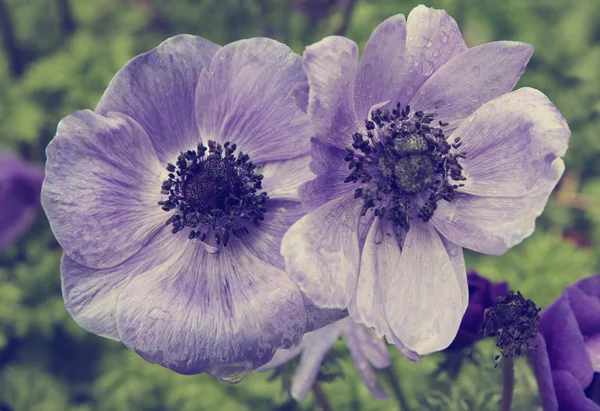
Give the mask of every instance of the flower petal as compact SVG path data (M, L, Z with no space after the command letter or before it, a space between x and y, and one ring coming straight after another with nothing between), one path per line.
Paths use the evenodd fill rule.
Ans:
M309 142L312 132L307 115L297 106L295 94L299 83L306 83L306 77L302 69L301 58L283 44L267 38L255 38L235 42L225 46L216 53L208 70L201 73L195 96L195 114L199 130L204 140L211 139L222 143L229 141L236 143L240 151L249 154L253 162L259 164L298 156L309 150Z
M12 155L0 151L0 252L26 232L40 207L40 193L44 176L43 170Z
M556 170L562 168L560 158L566 153L570 132L566 122L553 104L540 91L529 88L523 88L497 98L482 106L453 133L450 139L460 138L462 145L459 150L466 153L466 158L461 160L465 180L459 191L475 195L497 197L519 197L530 193L543 186L555 186L560 176Z
M488 43L474 47L458 55L434 73L412 98L410 104L413 109L437 113L436 119L450 124L445 129L446 136L482 105L495 98L511 91L524 71L525 67L533 52L533 47L524 43L505 41Z
M254 370L258 372L263 372L271 370L279 367L283 365L297 356L300 355L304 347L303 348L302 344L290 349L278 349L272 359L266 364Z
M289 229L283 238L281 252L285 260L286 271L299 287L303 293L317 305L324 308L347 308L355 289L359 266L359 250L358 227L362 204L351 196L346 196L328 202L302 218Z
M556 370L552 372L557 399L561 410L594 411L598 411L599 406L593 401L585 396L584 387L581 386L573 375L563 370Z
M393 234L392 224L385 220L375 219L369 230L361 256L360 271L355 294L348 309L351 317L357 322L373 328L379 337L386 335L387 341L393 344L405 356L414 361L419 360L419 355L409 349L399 340L390 327L386 312L386 306L388 299L388 292L392 274L396 269L400 260L401 250L398 241Z
M538 328L544 337L552 370L565 370L572 374L579 383L581 387L586 387L591 383L594 372L591 361L586 351L583 337L578 327L577 321L569 304L569 299L565 293L542 312Z
M411 11L408 17L407 24L406 56L404 60L403 75L403 85L401 89L392 100L393 105L400 101L404 107L424 83L441 67L457 55L468 50L455 20L443 10L438 10L420 5Z
M356 115L353 102L357 64L358 47L354 42L346 38L337 36L331 36L324 39L319 42L307 47L303 55L303 66L309 81L309 100L308 113L316 135L321 142L338 147L342 149L352 144L352 134L364 127Z
M361 344L361 342L358 337L353 331L362 326L358 325L354 326L351 326L349 331L345 333L347 345L359 374L365 385L371 394L376 398L383 399L388 398L388 394L383 391L378 377L367 358L364 348L368 348Z
M466 248L482 253L494 255L500 255L532 234L535 227L535 220L542 212L553 187L542 187L534 192L521 197L480 197L458 193L452 202L440 201L431 221L442 235L454 243ZM561 174L564 168L560 159L560 167L557 171L557 175Z
M118 297L117 324L122 341L147 360L161 365L183 374L207 372L222 378L250 371L270 361L277 348L288 348L300 342L307 319L301 294L284 272L259 260L240 242L230 244L224 252L212 255L188 240L186 245L174 250L164 264L154 266L131 280Z
M533 370L538 384L539 392L544 410L558 410L558 404L552 378L552 371L545 341L543 335L538 332L535 341L530 346L527 352L532 361Z
M42 192L42 203L56 237L67 255L77 263L94 268L105 268L117 265L140 250L161 227L168 216L159 206L161 185L166 170L162 168L152 144L143 129L133 119L118 113L111 113L108 118L88 110L78 112L67 117L60 122L56 135L47 148L46 176Z
M309 153L287 160L270 162L257 169L257 173L263 175L262 186L264 191L266 191L270 199L281 200L300 201L300 197L298 191L299 187L308 181L312 180L315 176L310 170L311 157Z
M600 333L591 337L585 339L585 345L587 353L591 360L593 369L596 373L600 372Z
M302 201L310 211L329 201L353 192L355 188L352 184L344 183L344 181L349 174L348 164L344 159L348 152L337 147L322 143L314 137L311 141L312 147L311 153L313 158L310 167L311 171L317 175L315 179L309 181L300 187L299 192Z
M220 47L205 39L189 35L179 35L165 41L154 49L133 59L122 69L112 79L96 108L96 112L105 115L109 112L114 111L128 115L140 124L149 137L162 163L175 162L179 152L195 148L200 139L194 116L194 94L200 72L209 65L213 56Z
M151 268L165 263L177 249L186 245L184 236L173 236L168 227L164 227L158 234L154 236L146 246L126 261L114 267L103 269L90 268L77 263L64 254L61 261L61 274L62 292L65 306L76 322L88 331L110 339L120 340L117 328L116 320L117 300L119 295L131 278Z
M454 264L440 237L431 224L415 222L407 233L401 256L391 278L388 295L395 296L387 300L386 313L390 326L395 335L411 350L421 355L441 350L447 347L455 337L467 306L468 292L466 285L466 272L456 273ZM465 280L462 284L458 278L459 274L465 276Z
M354 101L355 111L359 119L366 119L372 106L390 99L392 93L398 92L402 84L403 67L405 58L406 36L406 19L401 13L387 19L377 27L370 37L359 64L354 93ZM395 106L396 101L391 104Z
M584 337L589 337L597 335L600 335L600 299L589 296L582 288L575 285L566 288L565 292L569 298L569 303L577 321L581 332Z
M348 339L352 339L356 341L356 345L361 347L362 352L371 365L379 369L385 368L390 366L392 361L387 346L384 341L373 334L373 330L359 323L353 322L349 330L346 334Z
M301 358L291 385L290 395L297 401L301 401L305 398L312 387L318 375L323 360L332 347L338 339L343 330L347 328L348 318L334 323L328 326L312 332L305 334L302 341L303 350Z

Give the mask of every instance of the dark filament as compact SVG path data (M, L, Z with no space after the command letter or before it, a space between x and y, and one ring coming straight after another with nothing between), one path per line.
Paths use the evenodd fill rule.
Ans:
M249 161L249 156L241 152L235 157L236 145L227 142L222 146L209 139L208 148L198 143L197 151L189 150L180 154L175 165L168 163L169 179L164 181L161 188L161 193L169 196L167 200L158 203L164 211L176 211L165 223L173 225L172 233L176 233L187 227L193 228L188 235L189 239L198 238L205 242L208 233L213 234L215 242L226 246L232 235L236 237L248 233L247 221L259 226L266 210L264 205L268 198L267 192L257 193L262 187L261 182L264 176L255 173L256 165Z
M355 191L355 198L363 200L362 216L373 208L374 215L391 221L402 231L407 232L410 228L409 221L415 209L419 218L426 222L433 216L438 200L453 201L455 194L455 190L464 184L449 183L449 179L457 182L465 180L459 160L465 157L465 153L450 153L460 147L460 139L456 138L452 144L447 142L442 129L449 124L439 122L439 127L431 125L436 115L418 111L412 114L409 105L402 110L399 102L393 112L377 110L372 111L372 119L365 121L367 137L357 131L353 136L352 148L347 148L346 160L349 164L350 173L344 182L361 184ZM417 194L422 198L422 204L417 205Z

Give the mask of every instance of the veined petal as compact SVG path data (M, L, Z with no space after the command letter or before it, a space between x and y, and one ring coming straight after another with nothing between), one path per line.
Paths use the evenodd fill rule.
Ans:
M298 107L295 94L299 84L307 82L302 69L301 58L283 44L267 38L255 38L235 42L225 46L218 51L213 58L209 69L201 73L195 96L195 115L199 130L204 140L211 139L221 143L230 141L238 146L239 150L250 155L252 161L257 164L296 157L308 151L312 132L307 115Z
M270 162L257 169L257 173L263 175L262 185L263 191L267 192L270 199L279 200L300 201L300 197L298 191L300 186L308 181L312 180L315 176L310 170L309 166L312 160L310 154L308 153L288 160L276 161Z
M133 119L118 113L110 113L108 118L87 110L70 115L60 122L56 135L47 148L46 176L42 191L42 204L50 222L52 230L68 257L80 264L94 268L105 268L117 265L140 250L161 227L168 216L157 203L161 200L161 183L167 172L161 165L152 144L143 129Z
M286 271L306 296L319 306L325 308L347 308L355 289L359 266L359 248L358 229L362 203L350 196L346 196L328 202L302 218L289 229L283 238L281 252L285 260Z
M419 222L415 222L407 233L398 265L393 273L389 288L389 295L395 298L387 298L386 313L390 326L395 335L410 349L421 355L441 350L447 347L454 339L467 306L464 294L468 294L468 289L458 281L454 265L440 237L431 224Z
M112 111L119 112L128 115L141 125L149 137L163 165L169 162L174 163L179 152L195 148L200 139L194 116L194 95L199 76L202 70L208 67L213 56L220 47L205 39L189 35L179 35L166 40L154 49L133 59L114 76L96 107L96 112L105 115Z
M317 137L321 142L344 149L352 144L352 135L359 130L364 127L356 115L353 102L357 65L358 46L346 37L332 36L324 39L319 42L307 47L303 55L303 66L308 78L309 88L309 97L308 114Z
M533 47L525 43L506 41L488 43L474 47L458 55L435 72L412 98L410 104L412 109L439 114L435 119L450 124L444 129L447 135L456 128L482 105L495 98L511 91L524 71L525 67L533 52Z
M521 197L479 197L460 193L456 195L452 202L440 201L431 221L442 235L454 243L466 248L482 253L494 255L500 255L532 234L535 227L535 220L542 212L552 190L553 186L543 186L536 191ZM559 177L564 167L562 160L556 160L559 164L556 173Z
M466 180L461 182L464 186L459 191L479 196L500 197L518 197L529 194L543 186L555 186L561 174L556 171L562 167L561 159L567 150L570 131L565 120L546 96L537 90L529 88L523 88L497 98L482 106L472 115L451 135L449 141L459 137L462 145L458 150L467 154L460 162Z
M468 50L455 20L443 10L438 10L420 5L412 10L407 19L407 32L406 49L404 61L402 86L399 92L395 93L392 99L393 105L400 101L404 107L424 83L442 66L459 54Z
M358 68L354 93L354 101L355 111L359 120L367 119L370 108L379 103L389 100L391 96L397 93L402 85L406 43L406 19L401 13L387 19L376 28L369 39ZM397 102L390 102L393 108Z
M159 364L182 374L209 373L222 378L250 371L269 362L278 348L288 348L298 344L305 329L307 318L301 294L285 273L255 257L241 242L233 243L223 253L211 254L189 240L187 245L172 253L165 263L150 268L130 281L118 297L117 323L122 342L149 361Z
M528 354L532 361L532 366L538 385L544 411L545 410L558 410L558 405L552 377L552 371L545 341L543 335L538 332L536 338L528 350Z

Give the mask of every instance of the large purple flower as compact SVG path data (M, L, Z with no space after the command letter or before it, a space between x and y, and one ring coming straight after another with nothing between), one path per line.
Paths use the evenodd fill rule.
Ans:
M185 374L207 372L222 378L249 371L269 361L277 348L288 348L299 342L304 332L314 327L307 315L303 296L285 272L279 249L283 234L303 213L296 188L312 176L309 170L310 131L306 114L298 108L307 85L299 57L283 44L264 38L240 41L221 47L199 37L182 35L167 40L152 51L134 58L114 77L94 111L79 111L63 119L47 151L48 158L42 200L53 230L64 251L61 267L63 293L66 307L78 323L91 332L123 342L149 361Z
M567 410L600 411L600 404L587 397L600 399L600 274L579 281L575 284L567 287L562 295L540 314L539 332L535 341L529 351L538 383L543 405L545 411Z
M40 193L44 176L42 169L31 165L5 152L0 152L0 251L17 239L27 230L40 207Z
M300 188L304 203L313 211L294 224L284 237L282 248L288 273L315 303L323 307L348 307L352 318L374 328L411 358L448 347L456 334L469 300L462 247L498 256L528 236L565 167L563 161L570 133L564 118L542 92L528 88L512 91L533 51L530 45L508 41L493 42L468 49L454 20L442 11L419 6L410 13L407 22L402 14L387 19L373 32L359 64L357 44L343 37L331 36L305 49L303 63L310 85L308 110L314 129L311 169L318 177Z
M386 344L381 339L374 336L372 330L355 322L351 318L347 317L317 330L305 334L300 345L292 349L279 349L270 362L258 369L258 371L266 371L280 366L297 356L301 355L298 367L292 382L290 395L297 401L302 401L307 395L316 380L324 358L341 335L344 335L350 352L360 376L366 386L374 397L384 399L388 396L381 387L378 377L372 367L382 369L390 366L391 360Z
M446 350L460 350L473 344L483 338L483 331L484 313L486 309L494 305L498 297L505 295L508 291L508 283L504 282L500 283L495 283L484 277L478 274L475 270L471 270L467 275L469 298L468 306L460 324L460 326L455 338Z

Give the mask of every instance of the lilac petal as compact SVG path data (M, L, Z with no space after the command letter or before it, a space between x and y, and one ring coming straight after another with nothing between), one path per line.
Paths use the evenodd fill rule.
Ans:
M301 203L281 200L269 199L265 205L266 211L264 220L260 222L259 228L253 225L249 226L250 234L240 237L240 241L258 258L282 270L284 269L285 265L284 259L280 252L283 237L289 228L306 214L306 210Z
M179 35L165 41L149 52L136 57L117 73L111 81L96 108L96 112L105 115L112 110L128 115L140 124L149 137L162 163L175 162L179 152L195 148L200 139L194 116L194 94L200 72L209 65L212 57L220 47L200 37L185 35Z
M460 54L443 66L431 76L410 101L411 109L437 113L436 119L450 124L444 129L447 135L482 105L495 98L511 91L524 71L525 67L533 52L533 47L524 43L505 41L489 43L474 47Z
M574 285L579 288L588 295L595 298L600 299L600 274L596 274L596 275L584 278L579 281Z
M440 201L431 221L439 232L445 237L454 243L466 248L482 253L494 255L500 255L532 234L535 226L535 220L542 212L553 187L545 186L530 194L520 197L480 197L458 193L452 202Z
M303 293L317 305L324 308L347 308L355 289L359 265L359 252L358 227L362 204L351 195L330 201L302 218L289 229L283 238L281 252L285 260L286 271L299 287Z
M237 144L238 150L250 155L252 161L258 164L295 157L308 151L312 130L309 124L307 115L298 107L294 93L300 83L306 83L306 77L302 69L301 58L283 44L267 38L255 38L235 42L225 46L216 53L209 68L201 73L195 96L195 112L197 124L203 139L211 139L223 143L230 140Z
M558 402L560 405L560 410L594 411L598 411L600 407L590 399L585 396L584 387L582 387L573 375L568 372L560 370L556 370L552 373L553 375L554 385Z
M308 112L312 124L319 140L324 143L344 149L352 144L352 135L361 128L362 120L356 117L353 101L357 68L357 61L358 47L354 42L346 38L337 36L332 36L324 39L319 42L307 47L303 55L303 66L308 78L310 90Z
M170 253L185 245L181 238L172 236L169 227L164 227L158 234L154 236L146 246L126 261L114 267L102 269L95 269L78 264L65 254L62 258L61 265L62 292L66 308L77 323L87 330L104 337L116 340L120 339L117 328L116 320L117 300L120 293L128 283L130 278L168 261L170 257Z
M343 330L347 328L347 322L350 319L345 319L332 324L328 326L304 335L302 342L304 349L294 377L291 386L290 395L297 401L302 401L307 395L316 380L323 360L325 356L338 339Z
M543 335L538 332L535 340L528 350L528 354L532 361L533 370L538 384L541 399L544 410L558 410L558 404L552 378L552 371L545 341Z
M447 347L455 337L467 305L468 288L466 286L466 279L462 284L458 279L458 274L466 277L466 273L455 273L455 266L440 237L431 224L416 222L407 233L401 256L391 278L388 295L395 297L387 299L386 312L390 326L395 335L411 350L421 355L441 350Z
M283 365L297 356L300 355L304 348L303 344L299 344L299 345L293 348L289 349L278 349L273 357L269 362L262 366L254 370L258 372L263 372L271 370L279 367Z
M600 335L595 335L586 339L585 340L585 345L587 353L591 360L593 369L596 373L600 372Z
M403 69L403 87L392 100L393 105L400 101L404 106L428 79L442 66L459 54L468 50L456 22L443 10L438 10L419 5L410 12L407 22L407 34L405 63Z
M117 265L140 250L163 225L168 216L157 203L161 200L160 187L167 171L160 164L150 140L142 128L133 119L118 113L111 113L108 118L88 110L78 112L67 117L60 122L56 135L47 148L46 176L42 192L42 203L56 237L67 255L77 263L94 268L105 268Z
M348 312L346 309L328 308L323 309L317 306L307 297L303 295L308 319L306 329L307 333L324 327L343 319L348 316Z
M391 329L386 312L386 306L388 299L388 292L392 274L397 269L400 259L401 251L397 240L394 235L388 235L394 231L388 221L376 219L371 226L366 239L361 258L360 272L355 294L348 309L351 317L357 322L373 328L379 337L386 335L387 341L393 344L405 356L414 361L419 360L419 355L413 351L409 350L397 337Z
M7 246L14 242L27 231L40 207L40 194L44 175L43 170L7 153L0 152L0 252Z
M572 310L578 323L580 331L584 337L598 335L600 335L600 300L597 298L591 297L580 288L576 286L570 286L566 288L565 294L566 293Z
M299 193L302 201L310 211L331 200L353 192L355 188L352 184L344 183L344 181L349 174L348 164L344 159L348 153L347 151L321 142L314 137L311 141L312 149L311 148L312 160L310 167L311 171L316 174L316 178L306 183L300 187Z
M450 136L450 141L459 138L462 144L460 151L466 153L466 158L461 160L463 174L466 178L460 191L479 196L502 197L519 197L530 193L543 186L555 186L561 174L562 166L562 159L567 149L570 132L566 122L553 104L539 91L529 88L523 88L497 98L482 106Z
M384 399L388 397L388 394L383 391L380 383L379 378L372 368L370 363L364 351L365 346L361 344L361 342L351 329L361 327L357 325L354 327L351 326L350 331L346 333L346 341L352 357L359 374L365 385L369 391L375 398Z
M393 93L398 91L402 83L403 67L405 58L406 36L406 21L404 16L400 14L389 18L379 25L372 34L362 55L357 74L354 95L354 101L355 111L359 119L366 119L372 106L388 100ZM391 104L395 106L396 101Z
M178 248L156 251L169 253L168 262L150 268L130 281L118 297L117 324L122 341L147 360L161 365L183 374L207 372L222 378L250 371L270 361L277 348L289 348L300 342L307 319L301 294L284 272L259 260L240 242L230 244L224 252L210 255L201 247L180 236L183 240Z
M594 373L591 361L586 351L583 336L579 330L577 321L569 304L569 298L564 294L544 310L540 317L539 329L544 337L552 370L565 370L572 374L579 383L581 387L586 387L591 383Z
M376 337L371 329L361 324L354 322L353 321L350 330L346 333L348 340L352 339L356 342L355 346L360 346L362 352L371 365L379 369L385 368L390 366L392 361L386 343L380 338Z
M266 192L270 199L281 200L300 201L300 197L298 191L299 187L308 181L312 180L315 176L310 170L309 166L312 160L310 154L307 154L286 160L270 162L257 169L257 173L263 175L262 186L262 190Z

